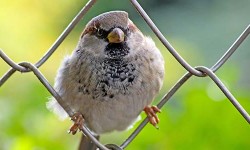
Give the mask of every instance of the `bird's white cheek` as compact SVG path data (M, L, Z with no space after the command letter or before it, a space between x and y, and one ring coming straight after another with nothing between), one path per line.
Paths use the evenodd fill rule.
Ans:
M134 32L136 33L131 33L127 42L129 48L133 50L130 51L130 54L138 53L139 52L141 48L144 43L143 39L143 35L139 32Z
M84 50L91 52L95 53L93 54L96 55L104 55L104 50L108 43L101 39L96 38L98 37L92 36L84 36L80 41L79 45L82 47L84 47Z

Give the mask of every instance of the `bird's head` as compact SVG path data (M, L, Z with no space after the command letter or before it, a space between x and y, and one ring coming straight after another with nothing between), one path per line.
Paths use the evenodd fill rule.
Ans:
M101 53L108 46L112 45L116 45L121 48L121 44L123 45L128 42L128 41L133 40L133 36L130 36L137 32L141 33L139 30L128 17L128 13L124 11L111 11L99 15L95 17L91 20L89 21L84 30L81 37L80 42L84 48L94 51L97 53Z

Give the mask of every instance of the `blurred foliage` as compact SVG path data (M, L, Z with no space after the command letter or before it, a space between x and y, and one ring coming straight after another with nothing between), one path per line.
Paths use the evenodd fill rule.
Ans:
M245 150L250 149L250 130L248 124L210 79L206 78L201 79L193 77L177 92L165 106L159 116L161 120L158 131L149 124L129 146L127 150L136 150L141 149L145 150L186 149L201 149L208 150L212 149ZM249 23L250 5L250 0L218 0L143 0L139 1L168 40L189 63L194 66L199 65L212 66L240 34ZM46 109L45 103L50 95L32 73L25 74L15 73L0 89L0 149L7 150L45 150L49 149L60 150L77 149L80 134L74 136L66 134L71 122L67 120L62 122L54 115ZM71 1L65 0L18 0L14 1L0 0L0 46L15 62L28 61L34 63L44 54L76 14L86 2L78 0ZM152 36L165 57L166 63L166 76L164 85L159 95L154 103L156 103L173 84L186 72L168 52L145 23L128 1L120 0L99 0L72 32L54 54L40 69L49 82L53 84L56 71L64 55L71 53L75 46L82 30L89 19L105 11L121 9L129 12L130 18L147 35ZM216 73L218 75L244 107L250 112L250 96L249 92L250 84L249 72L250 56L250 38L248 37L226 64ZM116 132L104 135L100 140L104 143L115 143L120 144L134 129L120 133ZM4 74L10 67L0 59L0 75Z

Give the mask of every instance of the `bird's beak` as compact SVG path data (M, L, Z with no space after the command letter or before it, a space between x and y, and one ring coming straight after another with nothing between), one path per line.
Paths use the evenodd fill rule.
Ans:
M120 43L124 41L124 36L125 36L123 31L119 28L115 28L108 34L107 38L109 43Z

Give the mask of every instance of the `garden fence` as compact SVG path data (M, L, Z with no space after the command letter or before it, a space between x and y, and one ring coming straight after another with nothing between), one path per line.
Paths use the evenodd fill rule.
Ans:
M156 35L166 48L173 56L187 71L187 73L183 75L163 97L159 103L157 104L158 108L162 108L166 103L185 82L192 77L209 77L220 89L228 99L245 119L250 125L250 117L249 115L227 88L215 74L216 71L222 67L224 63L228 60L241 44L250 33L250 24L247 27L231 46L224 54L212 67L208 67L202 66L193 67L182 58L171 44L167 40L162 34L147 14L136 0L130 0L131 3ZM72 116L74 112L70 108L70 107L63 103L61 98L53 88L44 76L38 69L51 57L58 47L64 40L73 29L85 15L91 7L95 4L97 0L89 0L88 2L80 11L70 23L45 54L43 57L34 64L27 62L16 63L10 58L0 49L0 57L12 68L4 74L0 80L0 87L17 71L24 73L33 72L35 75L44 86L56 99L70 116ZM113 149L117 150L126 148L135 138L142 130L148 122L148 120L146 117L141 123L129 137L119 146L112 144L103 145L92 135L88 129L84 126L82 131L99 149L104 150Z

